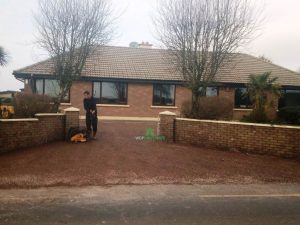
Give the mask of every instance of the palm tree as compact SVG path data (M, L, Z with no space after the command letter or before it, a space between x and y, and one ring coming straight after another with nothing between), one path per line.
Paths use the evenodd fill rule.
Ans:
M265 72L265 73L258 75L251 74L250 77L250 81L247 86L248 90L248 92L247 93L253 103L253 110L250 116L253 121L258 122L263 122L267 121L267 115L266 117L265 107L267 102L267 98L268 94L273 94L276 96L280 96L280 87L279 85L275 83L277 81L278 77L270 78L271 72Z
M7 59L8 55L7 54L4 50L3 47L0 46L0 66L5 66L7 63Z

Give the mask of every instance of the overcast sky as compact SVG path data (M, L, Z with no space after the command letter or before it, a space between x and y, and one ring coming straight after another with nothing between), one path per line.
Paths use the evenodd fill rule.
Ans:
M10 56L9 64L5 67L0 67L0 91L9 90L17 90L23 87L23 84L15 79L12 74L12 71L29 65L43 59L48 56L40 50L34 42L36 31L32 14L37 8L37 0L0 0L0 46L4 47ZM255 56L264 55L269 58L276 64L292 70L298 70L300 67L300 0L265 0L265 8L264 14L265 20L261 35L242 51L251 54ZM158 44L154 37L154 33L151 24L151 17L156 0L114 0L116 6L123 12L117 25L118 31L118 37L109 45L127 46L132 41L142 42L143 41L148 41L157 45Z

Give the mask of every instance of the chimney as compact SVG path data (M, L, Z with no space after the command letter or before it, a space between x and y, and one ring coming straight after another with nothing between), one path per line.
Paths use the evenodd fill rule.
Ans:
M148 48L148 49L152 48L153 45L148 42L143 42L139 44L138 43L139 48Z
M132 41L134 42L130 42L129 47L134 48L138 48L139 46L138 42Z

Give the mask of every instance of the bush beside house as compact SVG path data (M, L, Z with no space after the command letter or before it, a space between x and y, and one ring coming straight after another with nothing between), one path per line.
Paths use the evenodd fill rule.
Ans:
M279 120L282 122L287 122L285 123L300 125L300 106L292 106L288 107L284 107L279 110L278 113Z
M267 72L257 75L251 74L249 77L249 82L247 86L248 91L247 91L246 95L249 96L253 103L253 110L250 115L245 117L243 121L258 123L264 123L277 118L272 118L267 114L267 110L274 107L275 103L272 99L270 102L270 96L280 96L280 86L275 83L279 77L270 78L271 72ZM278 103L278 98L275 99ZM277 103L275 107L277 108Z
M52 111L51 98L45 95L41 95L29 93L20 93L15 96L15 97L13 101L14 111L15 111L14 118L34 118L35 114L40 113L51 113Z
M201 119L225 120L228 120L232 118L232 114L233 110L232 103L228 98L219 96L213 96L209 97L201 97L198 104L197 115L193 115L192 112L192 103L191 101L187 101L183 103L181 113L184 117L190 118Z

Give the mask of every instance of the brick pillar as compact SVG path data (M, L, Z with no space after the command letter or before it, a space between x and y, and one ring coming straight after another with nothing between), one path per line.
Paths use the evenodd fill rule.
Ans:
M159 135L161 135L165 137L168 142L174 142L174 128L175 130L174 124L176 116L176 114L168 111L163 112L159 113L159 119L160 117L159 124Z
M68 132L71 127L79 127L79 118L80 110L77 108L71 107L64 110L66 116L65 121L65 137L67 137Z

